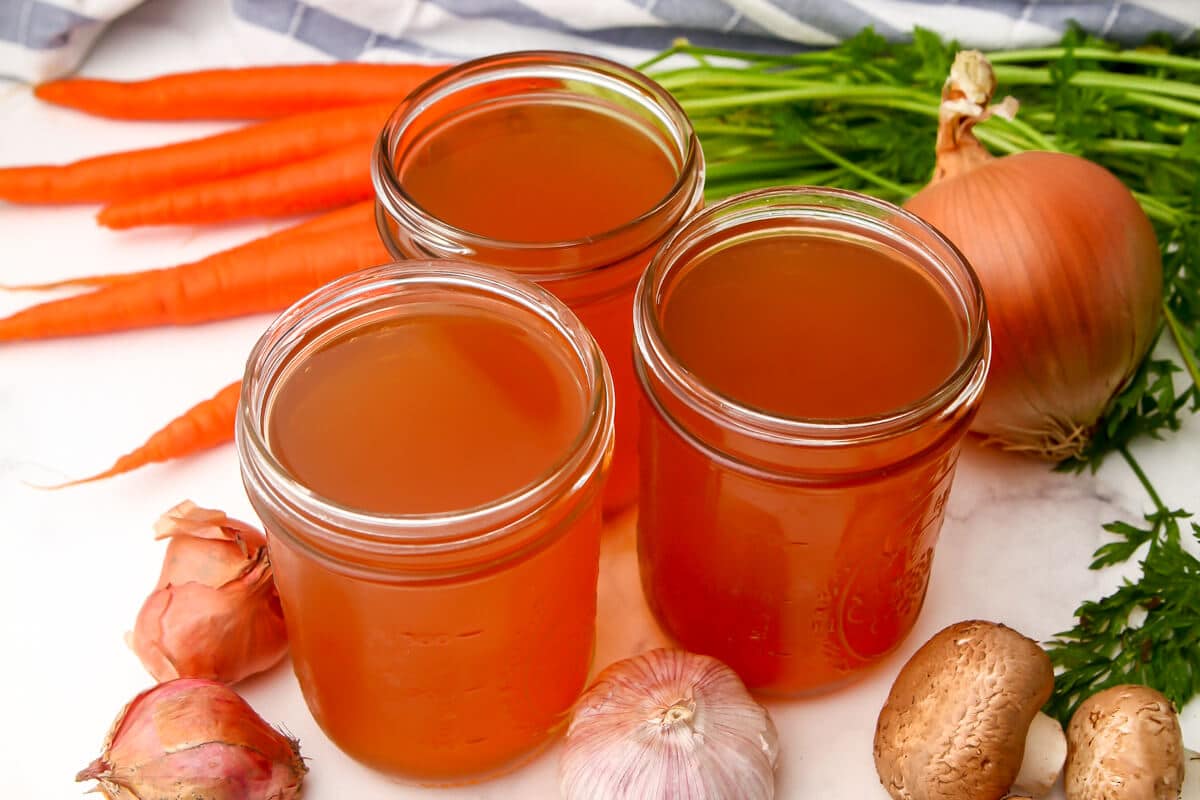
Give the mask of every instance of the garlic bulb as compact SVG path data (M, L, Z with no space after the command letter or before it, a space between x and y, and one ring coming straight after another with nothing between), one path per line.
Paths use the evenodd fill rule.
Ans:
M110 800L163 800L170 798L205 800L294 800L300 796L302 782L307 770L295 740L273 729L233 690L218 682L185 678L163 683L136 696L118 715L106 739L103 754L75 776L77 781L96 780L98 792Z
M560 769L560 784L565 800L655 800L662 797L683 800L769 800L774 797L774 771L779 753L776 729L766 709L754 701L735 672L716 659L679 650L658 649L615 663L604 670L580 700L568 729Z
M186 500L161 516L155 527L158 539L170 539L157 585L141 609L128 642L152 676L159 682L185 676L233 683L274 666L286 655L287 646L286 630L264 536L257 530L218 511L200 508Z

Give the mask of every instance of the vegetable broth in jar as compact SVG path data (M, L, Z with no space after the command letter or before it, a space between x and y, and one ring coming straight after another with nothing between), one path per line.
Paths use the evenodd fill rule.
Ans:
M421 782L456 783L507 770L560 728L586 680L593 649L603 479L612 443L611 379L594 340L566 308L539 288L503 272L442 261L375 268L332 283L280 316L251 355L237 436L247 490L265 525L297 677L314 717L338 747L372 767Z
M612 369L617 409L615 456L605 495L605 511L614 512L631 505L636 495L637 388L631 365L631 315L634 288L657 246L678 222L702 203L703 158L687 117L668 93L637 72L605 60L571 53L509 53L464 64L413 92L397 110L380 139L373 166L380 233L396 257L450 257L507 269L542 285L568 304L597 339Z
M924 223L887 203L837 190L779 188L733 198L693 218L661 250L639 288L635 320L636 364L643 387L639 551L644 591L659 621L684 647L723 659L754 689L793 693L836 685L891 651L911 628L921 607L961 440L975 410L987 367L988 339L982 296L972 271L948 242Z

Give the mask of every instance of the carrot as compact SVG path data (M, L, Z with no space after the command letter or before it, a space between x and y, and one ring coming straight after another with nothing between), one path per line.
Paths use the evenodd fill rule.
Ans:
M37 305L0 320L0 341L72 336L148 327L167 324L186 325L268 311L279 311L335 277L390 259L372 222L364 220L331 230L306 233L276 244L260 240L255 246L226 251L195 262L146 274L136 279Z
M96 115L122 119L151 120L213 119L265 119L330 108L379 102L399 103L412 89L445 69L445 65L332 63L246 67L177 73L134 82L73 78L43 83L35 88L35 95L45 101Z
M230 178L187 186L109 205L100 210L97 219L103 226L120 229L149 225L225 222L243 218L285 216L332 208L370 198L373 194L370 172L372 141L351 144L311 159Z
M126 199L164 189L236 175L264 168L311 158L351 143L374 140L394 107L390 102L348 108L320 111L274 120L211 136L157 147L102 155L67 164L0 168L0 199L21 203L69 203Z
M313 218L204 258L201 262L211 259L226 259L237 253L248 259L254 256L254 252L264 247L280 247L292 239L308 234L334 230L352 224L364 225L374 219L374 202L363 201ZM179 267L166 267L118 273L79 276L50 282L22 284L0 284L0 289L11 291L45 291L69 288L100 288L143 279L147 276Z
M228 385L215 395L195 405L150 436L140 447L122 456L109 468L92 476L44 488L59 489L109 478L150 464L187 456L232 440L234 436L234 426L242 382L238 381Z

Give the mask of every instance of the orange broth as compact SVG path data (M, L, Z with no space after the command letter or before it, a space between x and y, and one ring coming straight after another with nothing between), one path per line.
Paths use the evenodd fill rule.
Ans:
M560 513L552 510L522 524L552 529L546 544L493 565L460 570L462 575L413 581L378 581L331 571L288 537L272 536L271 550L287 623L294 666L316 720L340 747L372 767L426 782L456 781L501 770L557 729L585 683L592 650L600 523L598 495L587 506ZM427 307L357 327L309 350L281 377L273 395L267 434L270 450L294 479L332 502L376 514L441 514L467 510L522 491L559 467L576 445L588 413L585 388L550 331L519 324L482 308Z
M666 342L678 360L706 385L740 403L772 414L801 419L832 420L871 416L893 411L928 395L950 376L963 356L961 324L941 291L916 269L886 252L829 237L778 236L753 239L730 245L690 264L668 296L662 318Z
M845 474L836 472L838 455L812 453L799 473L736 465L700 447L669 421L682 411L668 402L643 408L643 479L639 542L644 590L660 622L685 647L723 659L755 689L792 693L837 685L894 648L913 624L921 606L962 430L941 440L912 460L913 436L864 448ZM959 367L966 347L963 323L940 287L912 263L851 236L775 233L728 241L694 255L664 291L659 310L662 338L675 364L706 388L746 409L788 419L833 422L892 414L933 394ZM728 427L711 440L737 442L741 434Z
M578 267L588 267L583 251L652 211L669 193L679 177L679 166L669 153L660 133L617 107L598 102L556 101L549 99L473 105L417 137L401 154L397 168L399 182L417 205L442 222L470 234L498 242L538 245L562 244L559 256L570 262L572 249L580 251ZM596 265L607 274L565 278L546 274L543 249L506 248L502 258L483 256L480 260L509 269L542 284L570 306L600 344L612 371L617 412L613 463L605 490L605 510L614 511L629 505L636 495L637 388L631 365L631 323L633 291L659 240L629 244L617 235L610 245L616 260Z
M376 513L431 514L466 509L504 497L539 479L563 457L583 427L583 392L563 355L520 325L474 310L451 309L438 313L408 314L363 328L321 346L287 376L274 398L269 446L286 469L309 488L340 503Z

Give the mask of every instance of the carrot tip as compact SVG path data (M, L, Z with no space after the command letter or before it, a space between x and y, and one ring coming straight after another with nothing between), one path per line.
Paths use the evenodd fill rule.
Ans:
M59 484L40 484L22 479L20 482L28 488L39 491L52 491L70 486L72 482L68 482Z
M95 288L117 282L104 279L105 276L97 276L93 277L69 278L51 282L20 284L8 284L0 283L0 291L11 292L39 292L54 291L62 289L82 289Z
M56 81L52 81L34 85L33 90L34 96L42 100L53 102L62 96L62 84Z
M101 480L119 474L111 470L109 470L98 474L83 478L63 482L55 484L39 484L23 480L22 482L29 488L41 491L55 491Z
M96 220L98 224L104 227L115 230L123 230L134 226L130 222L118 209L115 213L112 206L106 206L96 213Z

